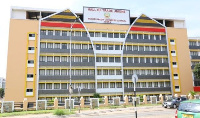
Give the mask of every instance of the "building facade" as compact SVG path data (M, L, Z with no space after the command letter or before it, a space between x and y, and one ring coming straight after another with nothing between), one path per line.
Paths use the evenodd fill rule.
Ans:
M190 37L188 38L189 40L189 45L191 60L191 69L193 70L196 64L200 63L200 37ZM199 92L200 92L200 80L195 77L193 73L192 72L193 79L194 91Z
M77 98L79 95L78 88L81 88L80 95L87 100L95 93L100 93L101 96L107 96L111 99L114 96L119 96L122 100L125 95L130 98L133 94L133 88L132 75L136 73L139 79L136 85L136 90L138 95L153 95L186 94L193 89L190 59L189 51L187 32L184 19L162 18L151 18L144 14L137 17L131 16L129 10L84 7L84 13L73 13L69 8L58 12L51 10L45 10L13 7L11 12L8 57L7 70L7 78L5 100L23 101L26 97L31 102L40 99L51 99L56 97L61 101L69 97L69 90L70 84L73 89L72 97Z

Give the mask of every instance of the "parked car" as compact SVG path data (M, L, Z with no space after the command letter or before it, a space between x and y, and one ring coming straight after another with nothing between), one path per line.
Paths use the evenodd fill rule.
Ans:
M181 102L177 110L176 111L175 118L200 118L200 101L199 99L197 100L189 100Z
M175 97L173 98L168 100L164 102L163 102L162 106L165 108L169 108L167 107L172 108L177 108L179 106L180 102L187 100L187 98L183 97Z

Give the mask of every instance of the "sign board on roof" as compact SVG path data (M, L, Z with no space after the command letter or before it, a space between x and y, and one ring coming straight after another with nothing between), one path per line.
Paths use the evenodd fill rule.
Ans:
M83 10L84 11L83 14L83 20L84 22L97 23L115 24L130 24L130 10L122 9L105 8L89 7L84 7Z

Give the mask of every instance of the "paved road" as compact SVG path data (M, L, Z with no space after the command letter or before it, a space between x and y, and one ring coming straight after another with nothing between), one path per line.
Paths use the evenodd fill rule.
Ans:
M119 108L117 109L109 109L93 110L89 110L81 111L81 112L79 115L78 113L68 116L57 116L50 114L31 115L21 116L11 117L14 118L78 118L76 117L83 118L135 118L135 115L134 108ZM144 107L139 107L137 108L138 114L138 118L174 118L175 112L177 110L173 109L167 109L163 108L160 106L148 106Z

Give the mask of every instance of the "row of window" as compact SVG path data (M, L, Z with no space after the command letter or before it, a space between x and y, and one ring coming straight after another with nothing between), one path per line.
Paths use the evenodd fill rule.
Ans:
M70 56L40 56L40 62L70 62ZM95 57L89 57L85 56L81 57L76 56L72 56L71 58L71 62L92 62L94 58Z
M144 69L138 70L140 69L137 69L133 70L124 70L124 75L133 75L134 73L140 75L169 75L169 70L157 69ZM40 75L55 75L57 76L62 75L60 76L64 75L68 75L70 74L70 70L68 69L45 69L47 70L43 69L40 69L39 72ZM103 70L98 69L97 71L97 75L122 75L121 70L117 69L118 70L110 69L111 70L105 69L101 69ZM73 77L74 74L75 76L78 75L94 75L95 73L95 71L93 70L79 69L75 69L77 70L72 69L71 72Z
M123 57L123 61L126 63L168 63L168 58L164 58L144 57ZM40 62L70 62L70 57L68 56L40 56ZM96 57L96 61L99 62L112 62L119 63L121 62L121 58L119 57ZM92 62L94 59L94 57L89 57L85 56L81 57L77 56L72 56L71 58L72 62Z
M196 51L190 51L190 55L193 56L200 56L200 52Z
M57 49L70 49L70 44L68 43L47 43L41 42L40 44L40 48L43 48L54 49L52 48ZM93 50L92 45L90 44L76 44L72 43L71 45L71 49L80 49L89 50Z
M193 65L199 64L200 62L196 61L195 62L193 61L190 63Z
M71 31L73 32L68 31L54 30L41 30L41 35L45 35L54 36L52 35L59 36L75 36L84 37L88 37L87 32L85 31ZM128 34L127 38L132 39L144 39L149 40L147 39L152 40L166 40L166 36L165 35L161 35L147 34ZM97 37L112 38L125 38L126 33L115 33L99 32L89 32L91 37Z
M138 88L142 88L159 87L170 87L170 82L137 82L136 87ZM40 83L39 85L39 89L41 90L45 89L49 90L47 89L68 89L69 85L69 83ZM98 82L97 84L97 88L122 88L122 83L120 82ZM76 89L80 87L80 88L85 89L95 89L95 83L72 83L71 85L73 89ZM133 88L134 86L135 85L131 82L124 82L124 87L129 88Z
M200 41L189 41L189 46L200 46Z

